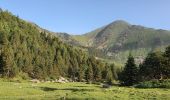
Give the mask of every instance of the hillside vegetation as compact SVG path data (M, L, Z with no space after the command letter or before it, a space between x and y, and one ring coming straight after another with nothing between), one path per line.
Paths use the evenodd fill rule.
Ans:
M136 99L138 100L149 99L169 100L170 96L170 46L166 46L170 44L170 36L169 31L151 29L140 26L132 25L123 21L117 21L96 30L91 33L78 36L72 36L65 33L54 33L41 28L35 24L23 20L7 11L0 11L0 91L0 99L65 99L78 99L76 100L85 99L97 99L106 100L115 99L119 100ZM119 59L122 62L126 62L124 66L116 69L115 65L121 66L125 63L118 64ZM108 58L114 60L108 60L112 62L107 64ZM139 54L142 58L138 57L139 63L136 58Z
M125 62L129 53L129 52L133 52L133 53L136 59L136 57L144 58L150 51L154 51L156 49L160 49L165 48L169 43L170 45L170 31L160 29L156 29L144 27L139 25L132 25L126 22L121 20L117 20L117 21L110 23L110 24L98 29L83 35L79 36L74 36L74 40L75 39L81 43L83 39L84 40L86 40L82 42L89 48L93 48L88 51L92 54L96 54L94 55L101 58L113 59L118 62Z
M111 69L108 65L101 61L97 60L92 56L89 56L87 52L78 47L74 47L63 42L55 35L46 31L44 31L31 23L25 21L16 16L13 15L7 11L1 11L0 14L0 76L6 78L21 77L25 79L33 78L49 80L51 79L55 79L61 76L69 78L75 81L80 81L84 80L93 81L98 81L105 80L108 75L107 73L113 73L110 75L114 77L115 71L113 67L111 71Z
M72 35L65 33L57 33L51 32L46 30L47 33L51 33L56 34L57 38L58 37L64 42L71 45L79 47L86 51L87 51L92 55L102 59L105 59L113 61L113 59L115 63L124 63L127 59L129 52L132 52L135 58L135 59L139 60L144 58L149 52L154 51L160 49L160 50L164 50L164 48L170 44L170 31L165 30L161 29L156 29L144 27L145 26L135 25L129 24L129 23L122 20L118 20L109 24L97 29L82 35ZM45 30L37 26L36 26L39 30Z

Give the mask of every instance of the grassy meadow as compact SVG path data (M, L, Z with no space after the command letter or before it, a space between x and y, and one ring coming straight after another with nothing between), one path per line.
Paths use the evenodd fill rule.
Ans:
M156 88L150 89L142 89L130 87L123 87L113 86L110 88L106 89L101 87L101 85L89 84L77 82L71 83L55 83L49 82L42 83L22 82L16 82L2 81L1 79L0 84L0 100L26 100L31 100L29 99L36 100L58 100L56 99L67 100L129 100L127 99L134 100L169 100L170 98L170 89L160 89Z

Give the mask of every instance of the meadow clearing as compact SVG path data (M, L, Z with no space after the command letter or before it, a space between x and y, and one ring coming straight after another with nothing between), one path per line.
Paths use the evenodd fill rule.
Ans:
M169 100L170 98L170 89L161 89L157 88L149 89L142 89L130 87L125 87L113 86L110 88L102 88L102 86L101 85L89 84L77 82L63 83L55 83L49 82L42 83L22 82L16 82L0 81L0 99L3 100L29 100L59 100L57 99L66 100L113 100L160 100Z

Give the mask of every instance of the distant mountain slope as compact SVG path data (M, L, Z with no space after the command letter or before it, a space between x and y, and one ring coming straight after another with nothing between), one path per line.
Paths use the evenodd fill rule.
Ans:
M42 28L36 24L32 22L27 22L29 23L36 27L39 31L40 32L44 32L50 34L51 34L57 37L62 41L71 45L78 46L82 46L82 44L80 44L80 42L74 39L73 36L68 34L69 33L57 32L53 32Z
M162 49L168 45L170 44L170 31L159 29L148 28L143 26L137 25L132 25L125 21L121 20L117 20L109 24L90 32L82 35L70 35L67 33L59 33L51 32L47 30L41 28L36 25L35 25L40 31L40 32L44 31L47 33L51 33L55 35L60 38L63 42L82 48L85 50L88 50L90 54L94 55L97 57L106 59L105 58L117 61L125 61L127 56L129 52L132 52L136 58L140 58L138 59L144 58L145 55L149 52L156 49Z
M88 33L84 35L82 35L87 37L90 35L94 35L95 37L89 39L89 40L92 39L93 43L92 45L100 49L110 48L114 49L112 51L115 49L121 50L124 49L137 48L150 46L153 47L161 45L165 45L170 43L170 38L169 40L170 35L170 31L162 30L158 30L137 25L132 25L124 21L120 20L118 20L106 26L99 31L98 30L94 32Z
M101 27L103 28L99 28L91 32L81 35L74 35L73 38L77 41L78 41L83 45L87 47L89 47L93 45L93 41L96 36L98 33L99 32L105 27Z
M104 55L108 57L111 58L117 59L121 60L126 58L122 56L128 55L127 54L127 52L134 52L134 55L137 56L144 55L150 51L155 49L158 48L162 48L170 44L170 31L160 29L156 29L144 27L139 25L132 25L122 20L117 20L117 21L110 23L110 24L98 29L88 33L81 36L74 36L74 40L75 38L78 42L79 41L79 37L86 39L86 41L84 41L84 44L89 47L91 48L91 47L95 50L103 51ZM101 56L102 58L103 56L103 55Z

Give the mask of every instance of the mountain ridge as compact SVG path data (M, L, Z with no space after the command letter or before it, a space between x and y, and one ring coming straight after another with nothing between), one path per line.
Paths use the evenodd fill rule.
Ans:
M59 39L68 44L75 46L80 47L97 57L107 59L111 59L117 61L117 59L125 61L126 59L127 58L122 56L127 56L128 52L134 51L134 56L138 57L142 55L144 55L144 56L149 52L153 50L158 48L161 49L165 47L170 44L170 31L162 29L157 29L145 27L141 25L133 25L123 20L116 20L109 24L102 27L96 29L90 32L80 35L71 35L68 33L52 32L42 28L35 24L37 28L41 31L44 31L48 33L51 33L58 37L59 37ZM141 52L143 53L138 53Z
M77 36L73 36L75 40L79 41L79 42L84 44L87 48L92 48L96 51L101 51L103 52L102 56L96 55L102 58L110 58L116 60L118 56L124 56L128 54L127 52L129 52L133 51L135 56L137 57L143 55L145 56L146 54L155 49L161 49L165 47L170 44L170 31L161 29L157 29L145 27L141 25L133 25L128 23L128 22L122 20L118 20L95 30L82 35ZM121 57L120 58L120 60L123 59L125 60L127 58ZM107 57L103 57L104 54ZM143 53L138 53L141 52Z

